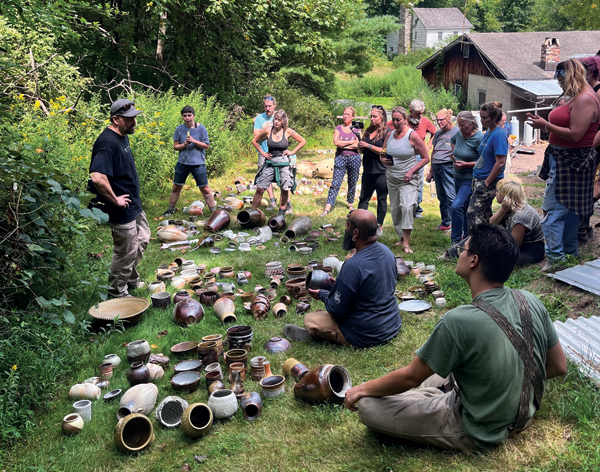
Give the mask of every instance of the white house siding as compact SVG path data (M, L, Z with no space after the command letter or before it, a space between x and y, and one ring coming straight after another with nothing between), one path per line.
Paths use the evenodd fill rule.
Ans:
M513 104L511 99L512 95L510 88L502 79L496 79L492 77L487 77L473 74L469 74L469 78L467 96L468 101L476 110L479 105L479 91L485 91L486 95L485 102L498 101L502 103L504 111L512 108Z
M392 57L398 54L399 32L400 31L394 31L396 32L389 33L387 37L387 47L386 49L388 56Z
M413 50L415 49L434 48L439 42L463 33L462 27L446 28L438 28L426 29L421 21L417 20L413 25L412 39L413 37ZM469 33L470 29L466 28L464 32ZM442 33L442 39L439 38L439 33Z
M412 46L413 50L419 49L423 49L427 47L427 31L424 26L422 22L417 19L413 24L412 33Z

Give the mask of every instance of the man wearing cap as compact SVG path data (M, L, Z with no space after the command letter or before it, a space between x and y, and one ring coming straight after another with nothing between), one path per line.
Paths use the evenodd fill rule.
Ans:
M143 287L136 269L149 242L150 230L145 214L142 208L139 189L139 180L135 163L129 143L128 135L135 133L136 117L141 111L136 109L132 101L125 99L118 99L110 108L110 124L99 136L93 146L88 189L97 196L89 203L108 214L114 244L113 255L108 282L110 286L108 293L111 298L130 297L129 290Z
M311 297L324 303L326 309L308 313L304 318L305 329L289 323L284 328L284 334L287 339L303 341L318 340L326 340L332 343L363 348L384 344L396 336L401 326L401 320L394 292L397 281L397 271L395 257L387 246L377 242L378 223L374 214L368 210L358 209L350 212L347 217L342 249L347 250L356 249L356 254L344 263L336 280L330 279L333 284L330 290L308 290Z

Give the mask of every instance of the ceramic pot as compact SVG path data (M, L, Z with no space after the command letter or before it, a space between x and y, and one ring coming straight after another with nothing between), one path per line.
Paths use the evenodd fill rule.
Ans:
M296 313L299 314L306 313L310 308L310 304L302 301L301 301L297 303L296 308Z
M212 393L210 389L210 388L213 383L220 382L222 383L223 376L221 372L214 370L216 371L207 372L205 376L205 378L206 386L209 391L209 393Z
M216 282L206 282L204 286L205 289L210 292L217 292L219 288Z
M154 308L161 309L166 309L171 303L171 294L165 291L161 291L151 295L152 304Z
M195 269L187 269L181 271L180 276L184 279L184 283L189 285L191 281L198 278L198 277L197 273Z
M184 290L181 290L177 292L173 298L173 303L177 304L178 303L186 299L192 298L188 291Z
M149 381L152 382L161 378L164 376L164 371L162 367L156 364L150 363L149 362L146 366L148 369L150 373Z
M277 290L281 284L281 277L283 276L274 276L270 281L270 288L273 289Z
M205 273L207 266L206 264L197 264L196 270L199 276L201 276ZM214 239L213 241L213 246L214 244ZM211 239L212 241L212 238Z
M127 344L126 349L126 358L129 363L132 363L136 361L141 361L146 362L150 356L151 350L149 343L145 340L137 340Z
M219 381L212 382L207 388L209 396L213 393L218 390L223 390L227 389L221 380L217 380Z
M222 358L224 350L223 347L223 342L222 335L218 334L214 334L212 335L208 335L203 337L202 340L204 342L215 342L217 346L217 351L220 358Z
M280 231L286 228L286 223L285 216L283 215L276 215L269 218L268 222L268 226L270 227L272 231Z
M346 391L353 386L349 373L344 367L337 365L325 364L313 369L306 373L294 387L294 397L310 403L328 401L343 401Z
M287 295L283 295L285 296L281 296L279 300L280 303L284 303L286 306L290 306L292 302L292 298Z
M238 402L234 392L228 389L216 391L210 395L207 405L212 411L214 418L220 420L224 420L233 416L236 412L238 408Z
M260 396L257 392L247 392L241 397L240 402L240 406L244 414L244 418L251 421L257 418L261 415L262 411L262 400Z
M101 394L101 389L94 384L90 383L84 383L80 384L76 384L71 387L69 394L70 398L78 398L95 400L99 398Z
M252 345L253 333L251 326L241 325L237 325L232 327L228 328L227 333L227 342L230 350L237 349L243 349L247 351L251 350Z
M157 274L157 278L159 281L163 281L165 282L169 281L175 277L175 272L167 269L168 270L160 270Z
M282 367L284 374L293 376L297 380L299 380L305 375L309 372L309 369L294 358L288 358L284 363Z
M280 375L277 375L266 377L259 382L262 388L263 396L267 398L275 398L280 396L285 393L285 377Z
M181 258L176 258L175 261L180 267L182 271L187 270L196 270L196 265L194 261L190 260L184 260Z
M161 242L171 243L172 242L183 241L187 241L187 234L174 226L169 225L165 227L159 227L157 230L157 235Z
M216 291L212 291L206 290L198 295L199 300L201 304L207 306L212 307L219 298L220 296Z
M139 451L147 447L153 442L154 438L153 427L151 421L144 415L139 413L135 413L120 419L114 431L114 438L115 446L124 453L131 453Z
M217 362L219 358L217 346L216 342L213 341L209 342L202 342L199 344L197 349L199 358L203 363L204 365L208 365Z
M233 301L227 298L220 298L214 302L214 306L213 308L215 313L222 323L230 323L236 321L235 310L235 305Z
M201 373L194 371L187 371L174 375L171 380L171 384L175 390L180 391L192 392L196 390L200 381L201 377Z
M320 289L331 291L334 283L330 275L323 271L319 270L312 270L306 277L306 288L309 289L322 290Z
M163 291L165 291L165 283L162 281L154 281L149 283L147 287L148 291L152 294L157 293Z
M213 212L206 225L205 226L204 230L212 233L217 232L229 226L231 220L230 216L228 212L222 209L218 209L214 212Z
M261 226L263 227L254 228L253 230L257 237L260 241L260 243L265 243L270 240L273 236L273 232L269 226Z
M209 282L215 282L216 280L216 274L215 274L212 272L207 272L209 273L205 273L202 277L205 284Z
M233 362L228 366L229 374L229 382L233 382L232 374L234 370L238 370L240 373L240 377L243 382L246 378L246 366L241 362Z
M269 353L279 353L289 351L292 347L291 343L287 340L283 338L279 337L273 337L262 346L264 350Z
M277 261L273 261L273 262L266 263L265 268L265 276L269 278L270 278L277 275L283 276L284 274L284 270L281 262Z
M161 354L151 354L149 359L149 363L154 364L161 366L163 370L168 369L170 360L169 357L165 356Z
M173 319L175 324L186 327L200 322L204 316L204 310L201 304L197 301L193 299L184 299L175 306L173 312Z
M305 286L306 281L306 277L300 277L290 280L288 280L285 284L287 290L291 297L298 299L306 295L307 294L306 285Z
M220 271L219 272L219 277L222 278L234 278L235 276L235 272L233 267L227 266L225 267L221 267Z
M171 287L176 288L174 289L180 290L184 287L186 283L185 279L181 276L178 276L171 279L170 283Z
M247 366L247 351L243 349L234 349L227 351L224 355L225 363L228 368L231 363L238 362L242 362L246 368Z
M219 373L221 377L219 379L223 378L222 377L222 371L221 366L219 362L215 362L215 363L210 364L205 367L206 372L207 376L210 372L217 372Z
M306 276L306 268L298 264L290 264L287 269L288 281L289 281L293 280L297 278L301 278Z
M274 305L273 304L272 311L273 313L276 318L280 318L286 315L287 313L287 305L283 303L278 303Z
M232 369L230 376L231 386L230 388L233 392L237 399L241 398L245 392L245 388L243 387L241 375L241 371L236 369ZM232 364L233 365L236 363Z
M201 403L194 403L186 408L181 417L181 429L187 436L195 438L205 436L211 429L213 421L213 413L211 409L208 405Z
M87 400L80 400L74 403L73 406L74 413L78 414L82 418L84 422L89 422L92 418L92 411L91 409L92 405L92 401L85 399Z
M409 275L410 274L410 270L406 264L405 263L402 257L395 257L397 272L397 279L399 280Z
M268 298L264 295L258 294L251 303L251 309L254 319L259 320L264 319L267 315L270 309L271 304Z
M234 292L230 291L222 291L220 295L221 298L226 298L232 300L230 301L235 301L235 296Z
M177 396L169 396L161 401L155 412L156 419L164 426L168 428L178 427L182 422L182 416L184 412L188 407L187 401Z
M244 228L253 228L257 227L264 226L266 222L266 216L261 210L253 208L247 208L249 209L241 210L237 215L237 220L240 225Z
M112 377L113 373L113 364L108 362L109 363L103 363L99 365L100 377L103 379L109 379Z
M255 293L252 291L246 291L248 292L244 292L241 294L241 298L243 302L250 302L254 299Z
M260 381L264 376L264 361L267 359L263 356L258 356L251 359L251 379L256 381Z
M108 388L109 384L110 386L110 381L107 379L103 379L96 383L97 388L103 389Z
M131 387L140 384L148 383L150 379L150 371L147 366L144 365L144 363L140 361L137 361L133 363L132 362L130 370L127 373L127 380Z
M109 354L104 356L104 363L111 363L114 369L120 365L121 363L121 359L115 354Z
M65 416L62 421L62 430L64 434L69 435L75 435L80 433L84 426L84 421L80 415L76 413L72 413Z
M301 235L308 233L312 228L312 222L309 217L304 216L297 219L292 222L285 233L285 236L291 239L294 239Z
M175 365L173 369L175 373L179 373L189 371L195 371L200 373L202 369L203 364L202 360L198 359L191 359L185 360L179 362Z
M123 396L121 397L120 406L117 412L117 418L120 419L133 413L141 413L145 415L149 414L154 408L158 394L158 388L153 383L146 383L144 384L139 384L127 390Z

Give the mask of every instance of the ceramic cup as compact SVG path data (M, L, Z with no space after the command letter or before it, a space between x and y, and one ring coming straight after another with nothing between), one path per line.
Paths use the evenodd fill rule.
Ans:
M92 418L92 413L91 409L92 403L90 400L79 400L73 404L73 408L74 412L80 415L84 422L89 422Z
M171 303L171 294L168 292L158 292L151 295L152 304L154 308L162 309L166 309Z

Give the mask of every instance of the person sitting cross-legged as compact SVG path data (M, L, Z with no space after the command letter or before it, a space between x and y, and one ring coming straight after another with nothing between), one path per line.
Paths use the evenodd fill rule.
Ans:
M352 411L358 410L361 421L374 431L449 450L468 451L482 449L504 443L511 433L516 434L530 425L534 413L540 407L545 380L567 373L566 358L551 320L543 304L530 292L509 289L503 285L511 274L519 253L515 239L505 228L487 223L472 226L469 238L461 249L455 272L468 283L473 300L472 304L460 306L447 312L438 322L428 340L416 352L416 356L409 365L347 390L344 405Z
M384 344L396 336L401 326L401 320L394 292L397 280L396 260L389 248L377 241L378 224L375 215L370 211L358 209L348 213L343 243L343 250L356 249L356 254L344 263L331 290L308 290L311 297L323 301L326 309L308 313L304 319L305 329L288 323L284 328L284 336L289 339L303 341L316 340L326 340L333 343L361 348Z

